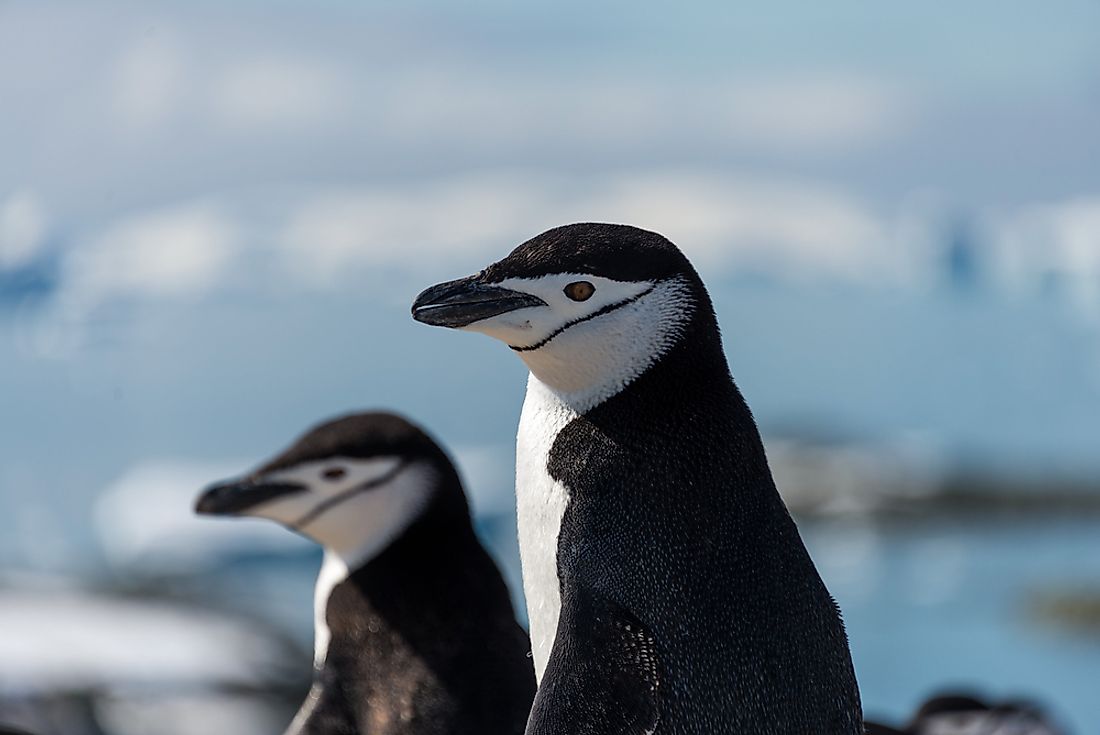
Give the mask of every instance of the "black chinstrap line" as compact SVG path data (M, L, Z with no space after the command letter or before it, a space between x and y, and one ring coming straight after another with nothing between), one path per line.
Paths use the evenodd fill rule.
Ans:
M541 340L531 345L523 346L509 345L510 349L517 352L534 351L544 346L567 329L578 324L588 321L619 309L639 300L653 291L659 283L653 283L648 289L634 296L608 305L588 315L567 322Z
M307 525L315 520L324 513L348 499L362 492L370 490L387 483L395 477L409 464L409 460L403 458L394 468L382 476L375 479L348 489L320 503L289 526L292 530L300 531Z

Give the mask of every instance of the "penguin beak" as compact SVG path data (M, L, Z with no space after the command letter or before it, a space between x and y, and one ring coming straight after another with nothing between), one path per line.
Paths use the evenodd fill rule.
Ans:
M536 306L546 306L546 302L536 296L481 282L476 275L431 286L419 294L412 306L412 315L415 320L430 325L454 328L461 328L482 320L520 309Z
M217 484L208 488L200 495L195 504L195 512L200 515L227 516L240 515L251 508L279 497L307 490L304 485L292 483L266 482L262 479L246 478Z

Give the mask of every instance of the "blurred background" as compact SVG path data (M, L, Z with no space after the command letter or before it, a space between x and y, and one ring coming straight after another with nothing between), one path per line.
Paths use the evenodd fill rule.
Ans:
M521 4L502 2L193 1L66 3L7 0L0 10L0 719L49 733L274 733L284 728L308 685L316 548L272 524L193 519L190 504L204 484L245 471L320 419L356 408L391 407L421 422L452 450L469 485L480 531L519 594L511 473L525 368L499 344L412 323L408 304L424 285L474 272L548 226L583 220L628 222L665 233L693 258L713 294L733 371L764 432L775 473L824 577L845 613L867 715L900 721L926 696L948 686L1041 700L1077 733L1100 733L1100 206L1100 6L1093 0L978 0L960 5L844 2Z

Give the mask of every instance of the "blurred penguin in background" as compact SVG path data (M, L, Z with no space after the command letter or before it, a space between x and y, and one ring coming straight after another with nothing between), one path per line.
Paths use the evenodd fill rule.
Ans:
M898 728L871 722L866 723L866 735L1069 735L1039 705L1023 700L1008 700L994 705L969 694L947 693L930 698L921 705L906 726Z
M425 432L395 414L376 412L350 415L316 426L284 451L244 477L209 487L195 503L198 514L221 516L253 516L273 520L321 544L326 552L316 586L314 684L288 731L288 735L517 735L523 732L535 690L528 637L516 621L508 590L497 568L476 537L461 482L449 457Z

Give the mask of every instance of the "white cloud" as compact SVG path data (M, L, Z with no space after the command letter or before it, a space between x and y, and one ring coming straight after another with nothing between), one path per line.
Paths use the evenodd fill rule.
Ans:
M214 119L232 128L251 131L257 126L270 126L294 129L308 126L325 128L332 127L342 113L342 102L354 93L337 71L320 63L283 55L272 55L235 61L220 71L213 81L210 99L210 109Z
M33 140L78 171L93 168L101 181L153 156L161 165L119 179L117 197L122 198L152 182L176 194L193 189L196 159L210 178L248 185L261 176L297 177L335 171L339 175L378 161L429 166L439 156L471 167L490 156L494 162L544 160L548 152L576 166L596 156L649 163L684 155L834 155L858 150L905 133L924 104L910 87L870 69L852 71L809 68L785 71L729 66L700 71L674 67L658 70L608 64L561 64L540 52L515 56L515 46L481 46L460 31L399 17L348 32L343 14L309 14L308 22L282 12L159 7L95 14L73 6L39 10L17 7L11 26L27 25L36 41L13 45L9 74L0 73L0 87L34 112L0 119L3 141ZM50 181L50 202L83 196L88 188L77 173ZM57 176L54 156L31 157L31 175ZM62 39L63 44L42 43L39 38Z
M168 122L179 109L188 74L192 67L181 42L173 33L162 28L156 36L144 36L132 42L122 53L117 63L114 86L114 103L116 114L125 126L132 129L148 129Z
M893 279L899 271L897 249L890 246L890 226L859 200L825 185L778 179L678 170L574 178L511 171L457 176L404 186L318 189L272 197L276 206L255 195L208 200L123 216L76 240L64 254L57 315L75 323L100 305L116 297L193 298L227 287L262 286L272 280L320 288L334 287L374 271L420 278L451 268L478 267L505 255L515 245L549 227L576 221L625 222L660 231L675 241L701 266L713 273L749 268L785 278L834 279L872 283Z
M858 150L904 132L915 120L919 102L897 89L870 77L817 74L684 78L603 73L565 78L516 73L506 68L446 68L432 72L393 69L385 86L374 85L372 96L382 93L385 104L365 106L363 118L392 141L444 141L458 145L528 148L533 141L564 144L593 151L646 150L657 144L670 151L702 145L711 152L744 151L789 154L832 154Z
M512 246L550 226L577 221L625 222L661 231L680 245L692 257L715 271L749 266L785 277L834 278L876 282L897 272L887 224L855 198L821 184L676 170L621 174L573 179L516 173L463 177L405 189L336 190L315 193L293 207L282 241L289 269L322 280L337 277L351 268L387 265L415 271L432 262L460 259L470 262L474 253L488 260L503 256Z
M915 110L915 101L886 86L866 77L820 77L809 74L802 77L758 78L734 83L726 94L725 120L729 136L748 144L762 145L777 149L793 148L800 153L816 151L829 152L856 149L900 133L911 123Z
M17 268L26 264L33 259L42 246L46 220L44 210L37 196L28 191L19 191L0 201L0 271Z
M62 261L61 313L78 317L113 297L190 298L230 287L266 288L269 283L322 289L343 287L376 273L394 289L454 271L476 269L506 254L513 246L551 226L580 221L624 222L659 231L677 243L708 277L739 272L763 273L780 280L847 283L876 288L912 287L933 283L945 247L938 237L942 212L935 208L882 213L858 197L828 184L800 179L687 169L657 169L577 177L517 171L483 172L384 187L338 187L276 192L260 191L125 216L77 242ZM1035 288L1048 273L1058 277L1083 307L1100 312L1100 201L1088 198L1024 209L1002 216L992 230L993 282L1007 286Z
M507 173L463 176L404 187L320 190L307 195L290 207L290 213L279 241L288 271L314 281L327 282L352 267L395 267L406 270L418 270L427 263L453 260L474 253L491 252L523 233L524 224L545 219L546 209L553 206L554 196L546 181L538 177Z
M114 114L127 136L136 131L212 138L215 130L253 135L258 128L274 128L295 133L306 127L315 131L341 127L344 114L343 103L361 93L344 79L347 71L328 61L311 58L263 44L213 48L191 27L161 18L148 20L149 30L129 29L113 68L109 68Z
M875 280L889 275L891 252L886 224L861 201L826 185L776 179L703 174L688 172L622 176L610 182L605 192L592 203L592 209L609 213L612 219L660 230L682 246L688 254L713 269L724 270L749 265L782 276Z
M154 300L199 298L231 288L269 289L271 285L326 290L370 283L384 295L407 292L425 280L483 267L542 230L568 222L605 221L629 223L662 232L683 248L707 276L747 269L783 279L833 280L877 286L908 282L910 253L891 242L891 224L854 197L821 183L677 169L572 177L510 171L469 174L383 188L323 188L285 192L263 190L129 214L74 239L63 253L59 290L49 312L33 329L27 347L40 355L65 355L81 347L88 318L101 306L121 297Z
M241 243L234 220L212 206L201 204L150 212L120 219L87 241L82 241L68 253L63 269L67 292L85 302L92 302L116 294L141 295L176 295L199 294L221 282Z
M27 335L27 349L41 355L64 356L79 348L83 342L85 324L98 308L121 297L152 300L201 298L224 286L233 278L231 266L239 261L244 244L238 221L212 205L199 203L123 216L94 232L75 237L62 254L59 284L50 307Z

